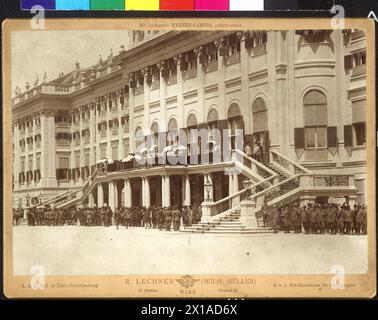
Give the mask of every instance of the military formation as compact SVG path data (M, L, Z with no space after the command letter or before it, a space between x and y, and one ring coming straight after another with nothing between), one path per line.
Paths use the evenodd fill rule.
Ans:
M92 226L99 226L108 227L115 225L118 229L121 227L127 228L132 227L142 227L146 229L156 229L169 231L173 230L178 232L182 225L186 227L198 223L201 219L201 208L197 206L179 208L178 206L167 207L165 208L155 206L150 208L140 207L134 207L130 208L120 207L113 212L111 208L106 206L99 208L83 208L55 209L48 206L43 208L31 208L26 210L26 218L28 226L62 226L69 225ZM14 209L13 216L14 225L18 225L24 214L23 209ZM21 218L17 221L16 216Z
M66 225L97 226L109 227L113 225L118 228L141 227L148 229L154 229L170 231L179 231L181 226L188 227L201 221L202 212L200 206L184 207L173 206L164 208L155 206L148 208L135 206L130 208L120 207L113 212L111 208L106 206L99 208L83 208L55 209L50 207L26 209L26 217L28 226L62 226ZM273 229L275 232L315 234L339 234L354 235L367 234L367 207L362 204L355 204L352 209L348 204L317 204L309 203L301 208L298 202L283 206L268 206L266 201L261 208L264 227ZM13 225L19 225L25 214L24 209L13 209Z
M281 231L287 233L292 232L296 233L315 234L338 234L353 235L367 234L367 209L365 205L361 204L355 204L352 209L347 203L341 205L335 204L308 204L302 207L297 203L290 205L278 207L274 206L268 207L265 202L262 208L264 226L273 228L275 233Z

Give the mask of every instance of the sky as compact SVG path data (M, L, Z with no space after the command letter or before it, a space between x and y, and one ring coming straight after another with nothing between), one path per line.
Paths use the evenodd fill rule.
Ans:
M88 67L98 62L100 53L104 59L110 54L110 49L113 49L114 55L118 54L121 44L126 46L128 30L87 30L78 30L76 31L22 31L12 32L11 41L12 94L13 96L17 85L21 88L21 92L25 92L25 85L28 81L32 87L38 73L41 84L43 77L43 72L46 71L48 82L57 78L60 72L68 73L74 70L76 61L79 61L81 67Z

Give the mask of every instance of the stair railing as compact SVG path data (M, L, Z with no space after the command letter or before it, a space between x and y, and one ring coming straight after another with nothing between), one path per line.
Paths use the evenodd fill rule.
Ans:
M303 166L299 164L285 156L281 154L275 150L270 150L271 156L272 161L276 163L282 167L295 175L302 174L311 174L312 172Z
M257 206L261 205L264 201L271 202L287 193L300 187L302 174L298 174L283 181L277 184L275 184L261 191L251 195L248 199L250 201L256 201Z
M274 185L274 180L275 182L276 175L274 175L257 184L245 185L245 189L239 191L233 194L210 205L210 210L211 216L215 216L222 213L230 210L240 204L240 202L247 199L256 192L264 190Z
M238 161L238 159L242 159L241 163L247 167L248 169L252 170L252 173L257 173L261 178L265 179L274 175L276 175L276 172L267 167L263 164L244 153L243 151L237 149L234 151L236 155L235 160Z

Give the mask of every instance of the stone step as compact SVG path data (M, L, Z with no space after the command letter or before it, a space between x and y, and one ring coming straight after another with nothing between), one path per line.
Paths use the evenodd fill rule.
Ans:
M214 229L204 233L215 234L269 234L274 232L272 230L260 229L252 229L234 230L214 230Z

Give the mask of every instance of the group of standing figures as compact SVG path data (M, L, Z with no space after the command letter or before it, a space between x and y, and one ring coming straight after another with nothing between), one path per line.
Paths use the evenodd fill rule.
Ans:
M299 204L290 205L279 208L275 206L269 207L264 203L263 208L262 206L264 226L273 228L274 232L283 231L287 233L294 231L295 233L318 234L357 234L367 234L367 210L365 205L359 204L355 204L352 211L349 205L345 203L341 205L333 204L326 204L322 205L309 203L301 208Z
M142 227L149 229L155 229L171 231L172 225L174 231L179 231L181 223L186 227L198 223L201 219L201 206L186 207L180 208L177 206L163 208L154 206L150 208L141 208L137 207L129 208L121 207L115 210L114 219L117 229L121 226L125 226L127 229L129 226Z
M55 209L50 207L42 208L34 208L26 209L27 224L30 226L60 226L69 225L92 226L99 226L108 227L114 225L119 229L119 227L143 227L147 229L155 229L171 231L171 229L178 231L181 225L188 226L198 223L201 219L202 214L200 206L186 207L180 208L176 206L163 208L161 207L154 207L148 208L142 207L134 207L130 208L120 207L113 212L111 208L106 206L99 208L85 208ZM18 226L24 215L24 209L13 209L13 224Z

